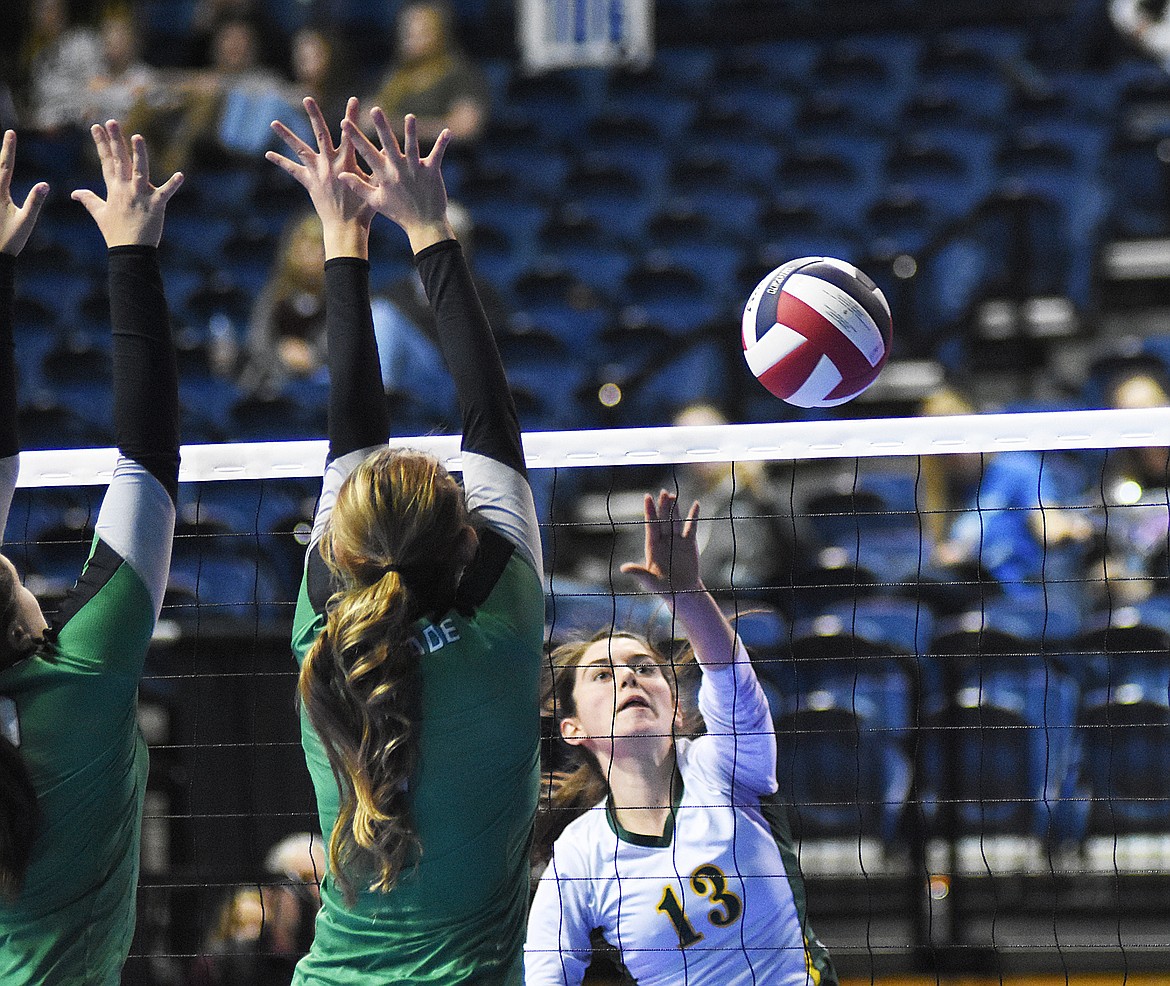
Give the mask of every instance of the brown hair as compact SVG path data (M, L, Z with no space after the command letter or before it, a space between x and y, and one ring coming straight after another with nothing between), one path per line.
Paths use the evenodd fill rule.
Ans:
M554 841L569 823L605 798L609 791L608 783L595 757L588 752L565 744L557 738L561 721L576 714L574 691L577 678L576 670L588 649L599 641L629 639L646 648L664 670L682 724L675 731L675 736L699 733L704 729L695 698L699 673L694 654L688 644L676 654L656 645L641 633L613 631L607 628L590 636L571 639L554 648L543 667L540 710L554 721L554 741L569 751L571 768L567 770L549 770L544 774L533 848L537 860L548 859Z
M17 747L0 732L0 898L14 899L22 888L31 857L32 849L41 826L41 815L35 790L26 765ZM0 670L31 653L31 649L17 650L9 643L8 629L17 615L16 596L17 583L12 571L7 565L0 564Z
M387 449L367 457L344 481L320 546L321 555L344 587L330 599L325 627L306 656L299 678L299 697L324 746L341 796L340 810L329 841L329 865L348 900L355 893L344 867L360 853L369 857L376 875L369 890L390 891L411 854L422 851L409 813L407 791L418 759L419 655L412 631L416 619L445 612L454 602L458 576L459 544L469 518L461 489L434 457L417 452Z

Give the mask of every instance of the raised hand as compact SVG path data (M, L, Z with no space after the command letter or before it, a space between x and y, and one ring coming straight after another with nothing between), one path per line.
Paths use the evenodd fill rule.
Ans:
M75 190L70 197L84 207L99 227L108 247L131 245L158 246L162 233L166 205L182 183L183 175L177 171L160 188L150 184L149 161L145 141L141 135L135 134L128 141L118 121L110 120L105 125L95 124L90 130L99 158L106 189L106 199L87 189Z
M359 174L353 144L343 136L339 145L335 145L325 120L316 102L309 96L303 101L317 144L316 151L278 120L270 125L302 163L297 162L273 151L266 152L265 158L280 167L306 189L323 225L327 259L337 256L368 257L369 228L376 211L352 186L341 180L343 176ZM355 122L359 109L358 100L352 97L347 104L345 120Z
M49 190L48 184L44 182L37 183L28 193L22 206L16 206L11 197L11 182L15 163L16 135L14 131L9 130L4 133L2 146L0 146L0 253L15 255L19 253L27 242Z
M662 489L656 499L648 493L645 497L645 558L643 563L624 563L620 571L633 575L644 589L668 597L673 593L702 589L699 567L699 553L696 535L700 504L695 500L685 519L679 515L677 496Z
M392 220L406 232L415 253L441 240L455 238L447 217L447 195L441 172L443 156L451 138L450 130L443 129L426 158L420 158L416 118L409 113L404 119L404 150L400 146L382 109L376 106L370 114L382 147L377 148L359 128L355 114L348 113L342 125L343 135L354 147L370 170L369 176L356 171L341 176L346 185L372 209Z

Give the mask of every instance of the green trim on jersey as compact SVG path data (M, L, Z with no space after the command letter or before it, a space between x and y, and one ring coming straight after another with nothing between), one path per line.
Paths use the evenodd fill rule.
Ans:
M351 873L358 896L354 907L347 906L331 875L325 875L313 949L298 965L295 984L481 984L520 986L529 890L529 847L539 788L539 673L543 650L544 602L542 587L531 565L515 552L485 602L470 617L451 611L438 622L418 621L416 638L423 650L420 665L422 701L419 768L412 782L412 816L423 849L416 865L403 871L393 891L380 893L360 889L372 882L372 873ZM339 793L325 750L302 708L302 742L316 793L321 829L328 839L338 815ZM302 584L294 622L293 648L299 665L324 625L324 616L314 611L305 580Z
M791 890L805 944L805 955L809 973L809 986L839 986L837 976L828 951L815 934L808 921L806 893L803 875L793 846L786 805L780 795L776 794L761 796L761 811L770 828L780 853Z
M153 603L144 582L106 543L97 541L78 589L84 600L61 629L37 654L0 673L0 694L15 701L21 732L21 752L34 783L45 820L22 893L14 904L0 904L0 981L7 986L48 983L64 986L116 986L133 937L141 835L141 817L148 772L148 752L137 726L136 705L138 682L154 623Z
M684 795L684 786L681 776L676 772L673 783L674 794L671 808L661 834L657 836L630 832L621 825L617 818L611 794L606 801L606 819L612 832L621 840L632 845L650 848L668 848L673 839L678 810Z

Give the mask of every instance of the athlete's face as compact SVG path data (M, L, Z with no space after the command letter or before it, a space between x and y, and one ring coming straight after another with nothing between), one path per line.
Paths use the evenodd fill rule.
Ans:
M575 714L561 721L561 736L572 745L580 745L596 753L611 754L615 740L628 737L657 738L668 746L676 715L675 698L658 656L652 653L640 642L630 638L617 637L595 642L588 647L576 669L573 695Z
M0 555L0 563L8 568L16 586L16 613L12 623L8 629L9 642L18 649L22 649L32 641L39 641L48 625L38 601L31 591L23 584L14 565L6 556Z

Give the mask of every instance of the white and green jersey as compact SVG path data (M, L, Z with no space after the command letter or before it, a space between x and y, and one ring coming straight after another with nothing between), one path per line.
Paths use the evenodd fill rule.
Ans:
M628 972L640 986L824 986L837 982L827 955L809 927L805 916L803 886L790 849L783 806L777 798L775 735L767 701L741 644L733 668L703 674L698 705L708 728L704 736L676 743L681 792L661 837L625 832L607 800L573 821L558 838L532 905L525 954L525 986L581 983L591 956L590 936L596 928L617 949Z
M133 937L142 811L148 768L147 750L136 721L137 688L166 585L175 515L174 503L160 482L138 463L122 457L101 506L89 559L38 652L0 672L0 727L19 750L32 779L44 820L24 886L15 902L0 902L0 982L6 985L111 986L117 983ZM0 461L0 504L5 520L16 472L15 457Z

